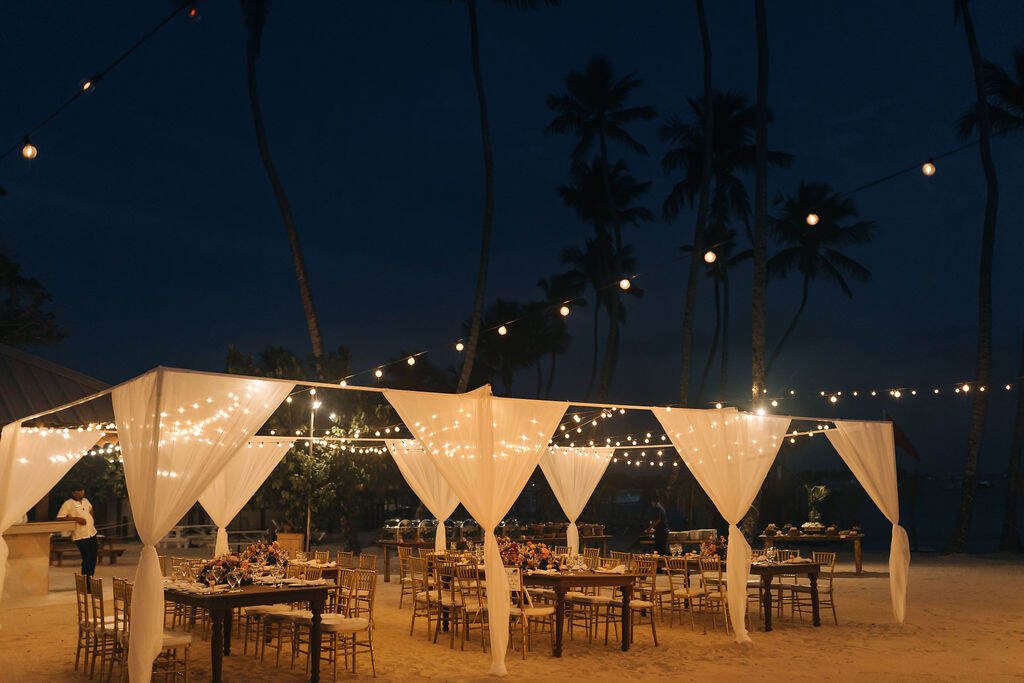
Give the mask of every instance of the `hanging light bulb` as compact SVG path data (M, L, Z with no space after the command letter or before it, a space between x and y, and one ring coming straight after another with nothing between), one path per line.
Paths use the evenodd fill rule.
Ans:
M970 385L965 383L965 384L962 385L962 391L967 392L971 391L970 390Z
M716 253L712 250L708 250L704 255L704 259L706 263L710 264L715 262L717 258Z
M88 93L93 91L95 87L97 79L95 77L84 80L81 84L81 89L83 93Z
M23 158L30 160L36 158L38 151L36 147L31 143L28 137L25 137L23 141L23 146L21 151Z
M723 406L723 404L719 402L715 404L716 409L721 409Z
M771 402L771 406L773 407L777 407L778 405L778 401L773 399Z
M200 20L200 15L197 6L193 5L193 6L189 8L186 14L187 18L191 21L196 22Z
M570 311L569 307L566 305L562 305L559 310L559 312L562 317L566 317L569 315Z
M416 361L414 356L410 356L407 360L407 364L411 366L415 365Z
M836 395L832 395L829 399L830 403L835 404L838 402L838 398Z
M936 168L933 162L929 160L929 161L922 165L922 173L927 176L931 176L935 174Z
M374 373L377 378L381 378L383 374L382 369L378 368Z
M819 221L819 216L814 213L809 213L806 218L807 225L813 226L817 225Z
M499 335L504 336L506 335L508 331L506 326L505 325L501 325L498 329L497 331Z
M628 290L632 284L628 278L624 278L619 281L619 285L620 289L624 290Z
M464 346L463 342L460 341L455 344L455 347L456 351L460 352L464 350Z

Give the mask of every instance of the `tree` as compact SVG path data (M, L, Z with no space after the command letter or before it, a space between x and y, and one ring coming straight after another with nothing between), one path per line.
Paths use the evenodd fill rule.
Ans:
M564 305L568 306L571 312L575 307L587 307L587 301L582 296L587 281L572 270L537 280L537 286L543 291L546 308L544 315L548 316L552 337L549 345L550 361L548 376L542 398L550 399L555 373L557 356L565 351L570 340L565 319L558 310Z
M671 146L662 158L662 167L667 175L681 170L684 176L677 181L663 203L662 216L667 221L674 220L685 205L693 206L694 198L701 197L707 206L698 209L698 225L695 229L695 240L690 249L698 256L691 261L684 315L682 350L681 403L686 404L689 397L689 384L696 291L696 275L703 260L704 245L713 245L721 240L705 238L707 230L724 235L731 220L741 220L749 235L751 210L749 196L739 173L754 171L756 151L753 142L757 111L738 93L714 91L709 100L706 95L698 100L686 98L691 111L689 117L671 116L660 128L660 138ZM780 151L768 150L769 164L787 168L793 161L792 155ZM703 176L708 145L711 149L708 197L703 199ZM705 235L698 241L698 233Z
M481 249L471 323L465 349L465 356L457 387L458 392L464 392L468 385L476 354L484 303L494 212L494 168L486 99L479 54L479 37L476 0L464 0L468 11L471 49L471 60L478 101L484 166L485 198L482 228ZM545 6L557 6L561 0L495 0L500 4L519 10L533 10Z
M538 316L534 315L529 304L499 299L485 311L483 322L483 333L479 340L476 379L482 383L491 382L496 378L501 379L502 387L500 394L510 396L516 373L523 368L533 366L543 354L542 343L537 339L536 328ZM505 333L499 331L503 326Z
M876 231L876 222L868 220L853 220L859 215L852 199L836 194L827 183L816 182L808 183L801 182L794 196L775 200L782 209L771 225L774 234L785 246L767 262L769 276L783 278L795 271L803 277L802 298L793 319L778 343L767 365L766 376L769 374L782 349L794 330L806 306L811 282L820 279L836 284L849 298L853 296L846 277L862 282L870 280L870 270L839 250L846 247L870 242ZM818 215L818 222L814 226L807 224L807 216L812 213Z
M1014 74L1012 75L1004 68L994 62L986 60L982 68L987 105L992 135L999 135L1024 131L1024 44L1016 48L1013 54ZM979 126L980 118L980 108L976 102L962 114L957 123L957 132L964 139L969 138Z
M0 342L18 348L56 344L67 336L57 323L55 314L51 307L52 297L46 289L37 279L24 276L21 271L21 266L13 261L8 255L0 252Z
M765 350L766 324L767 268L767 180L768 160L766 131L768 120L767 92L769 75L769 64L765 0L754 0L755 12L757 55L756 121L755 148L755 198L753 244L752 310L751 325L752 398L757 399L764 393L765 376L764 354Z
M975 78L975 104L978 114L979 152L986 183L986 201L982 232L978 290L979 309L978 320L978 342L975 381L978 386L989 386L991 378L992 344L992 271L998 203L998 181L991 151L992 125L987 95L984 62L981 56L969 7L968 0L954 0L955 21L962 18ZM988 391L975 391L973 395L972 413L968 438L960 508L947 550L951 552L962 552L965 548L973 510L977 483L977 466L986 419Z
M630 249L622 244L621 227L631 224L635 226L654 220L654 214L645 207L633 204L650 189L650 182L640 182L629 174L624 162L619 161L605 173L606 163L596 156L590 164L579 162L572 165L569 184L557 189L564 204L574 209L581 220L593 226L600 249L597 253L606 263L604 288L607 290L603 299L609 315L609 331L598 381L598 400L606 400L617 362L620 331L620 325L624 318L619 312L621 290L615 284L632 270L623 261ZM605 242L610 227L615 233L614 244Z
M260 103L256 69L257 61L260 55L262 37L271 0L239 0L248 36L246 55L248 92L259 153L284 222L288 238L304 311L310 336L314 357L319 360L324 356L323 343L310 285L294 219L288 199L271 157Z

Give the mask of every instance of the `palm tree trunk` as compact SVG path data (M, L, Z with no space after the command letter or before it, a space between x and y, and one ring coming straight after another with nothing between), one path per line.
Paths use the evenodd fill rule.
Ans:
M555 373L557 356L557 353L551 353L551 361L544 396L545 399L550 399L552 390Z
M543 378L543 370L541 360L541 356L538 356L535 362L537 384L536 397L538 399L542 398L542 390L544 385Z
M765 366L764 362L766 333L767 255L767 144L766 137L767 115L767 93L769 69L765 0L755 0L757 47L756 135L755 140L755 201L753 243L753 272L751 338L752 360L752 397L757 401L763 393L765 378Z
M597 373L599 350L599 319L600 303L596 299L600 293L595 290L595 304L594 315L593 340L593 346L592 365L585 398L589 400Z
M987 187L979 271L979 315L976 384L987 388L990 384L992 344L992 269L998 201L998 183L990 148L991 126L989 109L985 92L983 61L981 57L967 0L958 0L962 15L972 63L974 70L977 105L979 113L979 149ZM988 391L974 391L972 413L968 439L960 509L947 551L952 552L964 552L975 500L978 461L986 419Z
M480 64L478 26L475 0L466 0L469 17L471 44L471 59L479 106L484 166L485 192L485 203L482 221L482 236L475 295L469 337L466 343L466 354L457 387L457 392L464 392L467 388L475 357L483 312L494 212L494 168L489 128L486 100Z
M619 291L613 291L609 293L610 298L608 314L610 322L604 357L598 383L597 401L606 401L617 364L620 334L620 322L619 308L621 304Z
M722 337L719 397L720 401L726 397L728 372L729 327L730 306L729 303L729 288L728 271L723 268L722 280L723 294Z
M257 51L250 45L247 56L247 75L249 99L261 160L277 201L287 232L295 270L314 355L317 360L318 371L323 371L319 364L324 355L323 343L303 256L290 204L271 157L262 114L256 77L256 67Z
M774 350L767 366L766 377L770 374L773 366L780 353L782 348L794 330L803 312L807 302L810 278L805 275L803 283L803 292L800 304L790 324Z
M1004 520L999 547L1000 551L1009 551L1018 552L1022 549L1018 525L1017 500L1022 484L1020 471L1021 455L1024 450L1024 380L1018 382L1018 392L1013 440L1011 450L1007 475L1007 489L1004 513ZM1022 336L1022 350L1019 377L1024 378L1024 336Z
M704 239L707 221L714 149L712 72L711 65L711 46L703 0L696 0L696 6L703 49L704 66L703 70L704 84L704 143L702 153L701 184L697 218L694 230L693 249L689 267L684 305L681 350L680 405L686 408L690 404L689 390L695 318L695 307L700 264L704 249Z
M722 323L721 312L720 285L717 277L714 284L715 316L715 326L712 340L707 359L702 375L700 384L698 388L694 405L700 406L707 379L718 349Z

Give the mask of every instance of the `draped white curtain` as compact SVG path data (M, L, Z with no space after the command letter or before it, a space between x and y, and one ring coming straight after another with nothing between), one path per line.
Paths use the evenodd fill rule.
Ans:
M460 503L451 487L419 443L414 439L388 439L384 442L395 461L405 480L416 495L438 521L435 533L435 550L442 551L446 549L446 534L444 523Z
M899 505L893 431L892 424L887 422L844 421L835 421L835 429L825 432L831 443L880 510L892 524L892 535L889 560L891 602L894 616L898 623L904 624L910 555L909 542L906 531L899 524Z
M485 568L488 586L487 599L491 646L491 675L507 674L504 661L508 638L510 598L508 586L494 531L529 479L568 405L560 402L494 398L488 385L471 392L454 395L384 389L384 394L468 511L485 531Z
M579 553L579 536L576 520L582 512L608 466L615 448L609 447L552 447L547 449L541 457L539 464L561 507L569 521L566 534L570 554L575 555Z
M275 439L264 439L256 437L237 450L228 463L199 497L200 503L218 527L214 554L218 557L229 553L227 526L257 491L294 442Z
M746 588L753 551L737 526L749 508L762 484L780 447L791 419L783 417L740 414L734 407L716 410L652 409L682 459L729 525L727 552L727 596L730 615L737 642L750 642L745 626Z
M70 469L79 458L105 434L94 430L23 428L20 421L4 426L0 435L0 597L3 593L8 553L8 548L2 534L43 497Z
M143 545L134 585L129 650L129 679L149 683L153 661L161 649L163 625L162 581L155 545L191 507L233 457L287 396L294 384L187 372L158 368L116 388L111 395L124 465L124 473L135 524Z

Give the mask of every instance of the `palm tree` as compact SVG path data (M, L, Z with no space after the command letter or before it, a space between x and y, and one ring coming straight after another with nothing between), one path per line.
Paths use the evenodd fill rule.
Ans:
M819 278L834 283L849 297L853 296L846 277L862 282L870 280L870 271L862 265L840 251L841 248L870 242L876 231L876 222L868 220L855 220L859 214L852 200L836 193L825 183L817 182L807 183L801 182L794 195L775 201L782 209L772 223L773 234L786 246L773 256L767 263L768 273L773 277L783 278L794 270L803 277L803 294L795 315L772 354L765 376L769 374L782 349L794 330L806 306L811 282ZM807 224L807 216L812 213L820 218L814 226Z
M629 249L621 242L621 227L630 224L638 227L640 223L654 220L654 214L645 207L634 205L635 201L648 192L651 183L637 181L628 171L626 166L621 160L609 169L601 157L595 157L591 163L578 162L573 165L569 184L557 189L565 205L575 209L580 219L594 226L599 241L611 227L616 237L615 243L606 247L603 252L611 255L611 278L605 282L614 283L632 270L623 260ZM617 362L621 317L618 310L620 289L611 286L604 300L609 314L609 332L598 382L598 399L604 401L610 388Z
M702 192L705 149L711 142L711 184L706 208L698 208L698 226L695 230L695 237L710 230L721 234L730 220L741 219L749 234L751 206L746 188L738 174L754 170L755 150L753 140L757 112L741 94L729 92L712 92L709 107L706 95L698 100L686 98L692 113L690 117L672 116L660 128L661 139L671 145L661 161L666 175L682 169L684 177L676 182L663 204L662 215L667 222L675 219L685 205L693 206L695 197L705 202ZM684 327L682 347L683 369L681 380L681 404L687 405L694 320L696 277L704 250L695 238L695 252L699 258L692 259L684 309ZM792 155L780 151L768 150L769 164L787 168L793 161ZM721 241L701 238L700 242L707 244ZM708 117L712 114L712 122L708 125ZM701 213L707 214L702 222Z
M1021 458L1024 451L1024 381L1020 381L1018 386L1015 421L1007 478L1007 490L1004 511L1004 519L999 547L1000 551L1011 551L1018 552L1022 549L1018 525L1017 502L1018 495L1024 491L1024 481L1021 477ZM1019 377L1024 377L1024 336L1022 336L1022 344Z
M260 157L277 201L285 226L289 242L314 355L320 367L324 356L323 343L310 285L295 223L288 199L271 157L261 109L256 73L256 64L261 52L261 41L270 4L269 0L240 0L240 5L248 35L246 56L248 92Z
M1016 48L1013 54L1014 72L1012 76L1001 66L991 61L986 60L983 67L985 91L992 134L997 135L1024 131L1024 44ZM969 139L979 125L980 111L978 104L974 104L963 113L957 123L957 131L962 138Z
M768 217L767 181L768 161L766 132L768 120L767 92L769 73L769 65L765 0L754 0L757 50L756 127L755 144L755 201L753 239L752 315L751 324L752 397L758 399L763 393L766 373L764 361L766 330L767 264L767 231Z
M593 347L591 367L585 398L589 400L597 374L599 353L599 323L601 307L605 306L609 283L614 282L615 274L611 265L611 257L605 253L610 251L610 239L608 235L585 239L585 249L570 247L563 250L560 256L560 263L572 267L566 274L574 280L591 286L594 290L595 304L593 318Z
M464 0L468 12L472 68L478 100L484 167L485 197L482 225L481 247L471 323L466 343L465 356L457 387L458 392L464 392L467 388L475 358L483 311L494 213L494 167L486 99L479 53L479 36L476 0ZM500 4L516 9L531 10L546 6L557 6L561 0L494 0Z
M991 152L992 121L987 94L985 64L981 56L967 0L954 0L955 21L962 18L974 72L980 159L986 181L986 201L982 234L978 297L979 304L977 362L975 380L979 386L989 386L991 377L992 337L992 268L998 204L998 182ZM968 439L960 509L947 550L951 552L962 552L965 548L973 510L977 479L977 465L986 418L988 392L976 391L973 397L972 413Z
M582 296L587 281L572 270L537 280L537 286L543 291L545 309L542 314L547 318L551 333L548 348L550 355L550 365L543 398L550 399L555 373L557 355L565 351L570 340L565 319L561 314L560 309L563 304L569 307L570 314L575 307L587 307L587 302ZM542 396L538 390L538 397Z

